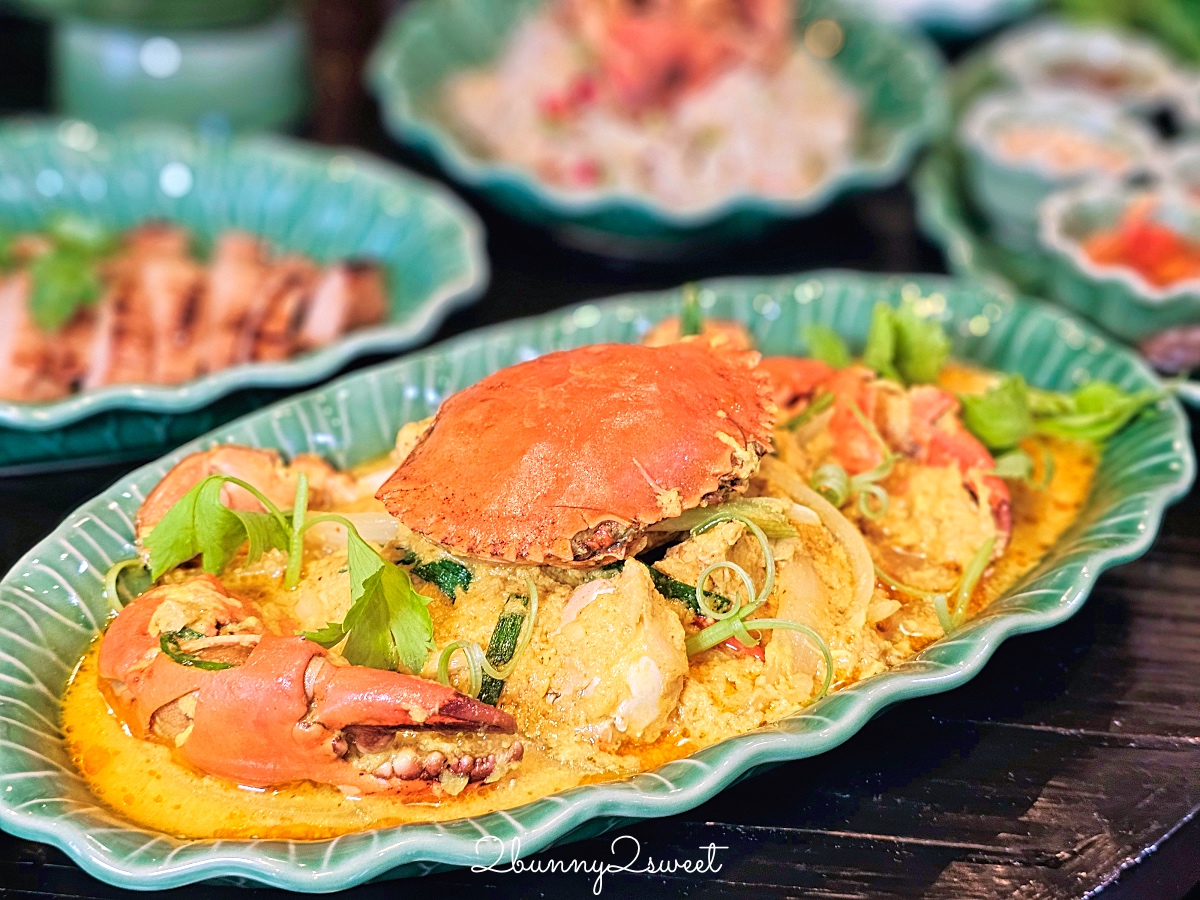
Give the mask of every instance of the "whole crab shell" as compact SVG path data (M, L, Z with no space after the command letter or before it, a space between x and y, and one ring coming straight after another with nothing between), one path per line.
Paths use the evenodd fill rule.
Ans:
M770 446L775 410L755 352L715 351L702 342L685 342L657 348L618 344L596 345L554 353L499 371L444 401L430 429L376 495L391 513L411 529L458 554L506 562L583 567L603 565L640 552L646 546L645 527L696 506L719 501L743 487Z

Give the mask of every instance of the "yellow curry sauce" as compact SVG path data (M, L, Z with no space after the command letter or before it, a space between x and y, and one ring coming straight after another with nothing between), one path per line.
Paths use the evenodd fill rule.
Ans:
M110 709L97 683L98 640L78 666L63 700L63 727L70 755L98 798L121 816L146 827L188 838L271 838L316 839L359 830L413 822L446 820L511 808L579 784L615 779L688 755L739 728L736 717L729 717L723 728L682 727L678 720L705 708L685 690L679 707L686 707L653 742L624 747L620 757L598 752L591 759L561 753L521 727L526 753L518 768L496 782L454 796L431 794L420 799L384 794L350 797L331 786L306 783L265 790L244 788L190 769L164 745L133 737ZM1010 588L1026 572L1031 569L1073 521L1087 497L1098 460L1093 446L1056 439L1043 442L1055 461L1054 479L1043 492L1012 483L1013 532L1010 547L993 565L973 595L972 610L977 611ZM913 654L942 634L930 603L894 595L877 585L876 598L893 596L901 609L870 626L886 650L874 663L836 681L838 688ZM434 599L430 606L439 645L446 643L446 633L486 641L496 611L485 604L451 604L431 585L420 589ZM746 658L723 658L718 650L695 657L689 679L709 679L708 690L725 690L732 697L745 690L762 665ZM278 578L269 570L229 572L223 578L233 592L260 599L269 596ZM305 577L324 581L330 593L347 593L340 568L345 555L305 562ZM479 578L502 594L504 571L481 566ZM947 372L959 390L978 380L957 367ZM551 591L545 605L549 622L562 614Z

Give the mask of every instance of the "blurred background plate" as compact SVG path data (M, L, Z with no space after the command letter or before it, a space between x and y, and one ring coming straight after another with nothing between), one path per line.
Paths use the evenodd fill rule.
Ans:
M881 711L899 701L949 690L974 678L1005 638L1061 623L1080 609L1101 571L1141 555L1155 539L1164 507L1187 491L1196 469L1185 416L1175 400L1164 399L1106 444L1088 501L1076 519L1035 569L958 631L895 668L829 695L800 714L712 746L649 773L576 788L511 809L467 819L364 831L328 840L184 840L131 826L99 806L71 765L56 724L66 679L108 616L101 572L134 553L132 520L140 499L186 454L226 441L275 448L287 455L318 452L342 468L379 458L392 449L399 425L431 415L443 398L493 371L550 351L601 342L635 342L658 320L680 309L680 290L623 296L485 329L276 404L134 471L72 513L56 530L24 556L0 583L0 636L6 637L0 665L0 825L17 835L54 844L96 878L133 889L164 889L215 877L306 891L332 891L376 879L424 874L449 866L485 865L496 858L498 843L526 855L555 843L601 833L627 821L675 814L692 808L750 774L785 760L810 757L840 746ZM818 272L784 277L724 279L699 284L698 298L706 314L744 321L765 353L799 353L802 326L824 322L861 347L877 301L895 304L914 293L938 303L957 357L1022 375L1037 386L1069 390L1088 378L1109 380L1129 391L1161 384L1136 356L1051 306L997 296L970 284L929 276L871 276L845 272ZM18 638L37 622L39 641Z
M848 0L816 0L803 4L795 23L798 37L816 20L832 19L840 26L845 42L830 61L838 74L860 94L864 112L855 156L845 169L802 198L784 199L743 193L697 212L676 212L643 195L599 191L584 196L555 189L529 171L474 156L446 121L440 106L440 89L453 73L494 60L515 26L543 4L543 0L461 0L451 3L417 0L396 15L372 55L367 79L379 100L386 127L396 139L436 162L452 179L514 216L549 227L562 242L605 255L636 258L674 256L720 241L750 239L774 223L811 214L844 193L889 184L903 176L917 150L942 126L946 112L940 56L921 36L885 24Z
M130 126L107 134L79 121L15 120L0 126L0 227L18 230L40 228L54 214L68 210L118 230L158 217L186 226L202 248L224 229L237 228L262 236L279 249L303 253L320 262L357 257L377 259L386 271L390 300L389 321L349 333L324 348L280 362L246 364L212 373L178 386L114 385L46 403L0 403L0 468L54 465L73 459L127 457L186 440L262 402L245 397L246 389L294 388L328 378L357 356L401 350L428 338L449 311L477 297L486 285L488 269L481 226L472 211L444 188L360 152L321 149L274 136L211 142L164 126ZM209 405L238 391L222 408Z
M961 39L979 34L1027 15L1039 5L1040 0L863 0L866 4L887 20L905 23L922 29L939 37Z

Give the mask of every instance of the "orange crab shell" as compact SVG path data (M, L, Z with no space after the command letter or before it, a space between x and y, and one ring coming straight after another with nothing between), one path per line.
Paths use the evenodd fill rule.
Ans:
M770 446L775 410L765 378L757 369L758 353L714 350L703 342L685 342L657 348L618 344L596 345L554 353L498 371L446 400L427 433L376 495L403 524L454 553L498 561L582 567L603 565L640 552L647 545L643 532L649 525L742 489Z

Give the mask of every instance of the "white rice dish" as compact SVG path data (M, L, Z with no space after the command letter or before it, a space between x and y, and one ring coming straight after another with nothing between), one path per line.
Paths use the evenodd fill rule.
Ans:
M455 76L447 85L445 98L451 120L470 145L484 156L534 171L541 179L573 194L617 193L646 196L675 211L696 211L742 193L795 199L810 194L846 166L851 158L859 120L859 101L850 88L839 81L829 65L796 46L773 72L747 64L736 65L685 95L672 107L633 117L603 102L582 103L569 117L548 116L544 102L588 75L588 58L578 41L550 16L534 16L519 27L496 64Z

